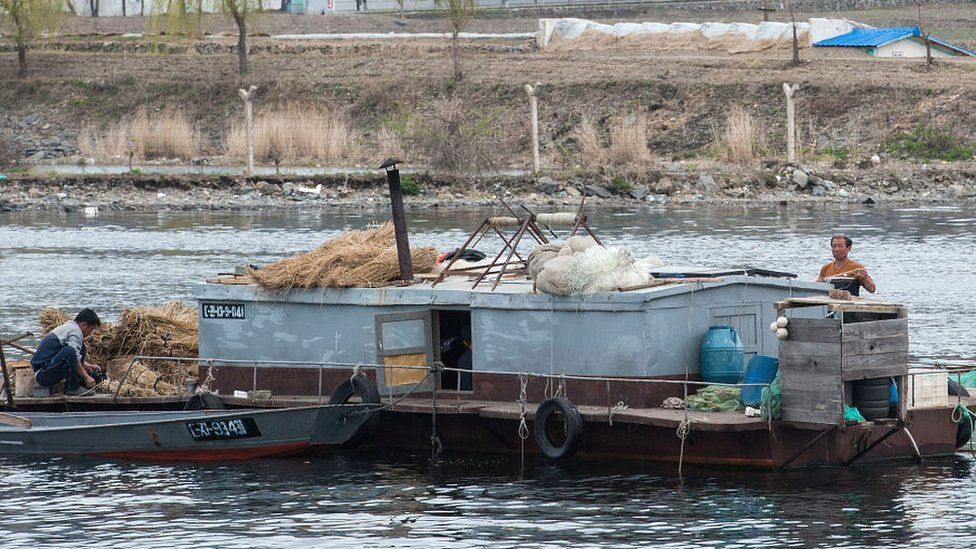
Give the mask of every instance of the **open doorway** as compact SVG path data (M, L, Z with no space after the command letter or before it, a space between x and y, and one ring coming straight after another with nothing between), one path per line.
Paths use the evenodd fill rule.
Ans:
M441 379L440 388L444 390L469 391L473 390L472 379L473 349L471 335L471 316L470 311L452 310L436 310L434 320L437 330L439 345L439 359L447 368L458 368L468 370L464 372L448 371L441 372Z

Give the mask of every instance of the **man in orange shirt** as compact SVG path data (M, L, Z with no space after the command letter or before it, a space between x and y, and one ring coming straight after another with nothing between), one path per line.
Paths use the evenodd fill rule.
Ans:
M834 260L823 266L816 281L822 282L834 278L831 282L838 289L850 291L852 295L858 296L861 287L873 294L876 290L876 285L864 266L858 262L848 257L853 243L851 239L844 235L834 235L831 240L831 247Z

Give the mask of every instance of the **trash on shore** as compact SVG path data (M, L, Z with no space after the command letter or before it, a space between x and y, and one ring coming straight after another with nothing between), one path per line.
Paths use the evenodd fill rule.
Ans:
M249 269L249 273L261 288L277 291L285 291L296 288L341 287L372 287L396 280L400 272L392 222L378 227L364 230L350 230L308 252L304 252L258 269ZM436 266L437 252L434 247L413 247L410 254L415 273L429 273Z

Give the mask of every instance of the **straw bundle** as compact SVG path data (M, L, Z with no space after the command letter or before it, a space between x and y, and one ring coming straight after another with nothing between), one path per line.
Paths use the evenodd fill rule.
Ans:
M119 396L128 397L140 397L164 395L177 395L177 387L152 367L138 361L133 364L128 376L119 392ZM119 388L119 384L128 366L129 360L121 361L125 366L121 371L100 388L100 392L115 393Z
M400 272L392 223L388 222L374 229L348 231L311 251L299 254L259 269L250 270L251 275L261 287L269 290L284 291L296 288L375 286L398 279ZM437 252L433 247L411 248L411 257L415 273L430 272L436 264Z

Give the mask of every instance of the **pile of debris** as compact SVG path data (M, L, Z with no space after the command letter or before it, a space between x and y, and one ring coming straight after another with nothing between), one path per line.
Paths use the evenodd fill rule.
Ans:
M785 165L777 176L776 174L777 186L784 189L807 193L813 196L826 196L839 188L833 181L821 178L815 174L808 168L801 165Z
M196 358L198 354L198 321L196 309L176 301L157 306L125 308L116 323L104 322L86 339L87 361L104 367L109 378L108 387L114 393L134 356L183 357ZM190 373L185 362L182 369L177 362L162 360L146 360L135 363L119 394L126 396L178 395L177 385ZM72 318L63 309L47 308L41 311L39 319L45 334Z
M295 288L344 287L373 287L383 285L397 279L400 275L393 225L388 222L381 226L365 230L350 230L326 242L314 250L296 255L258 269L249 269L249 275L264 289L275 291L287 291ZM410 248L414 273L430 273L436 265L437 251L433 247Z

